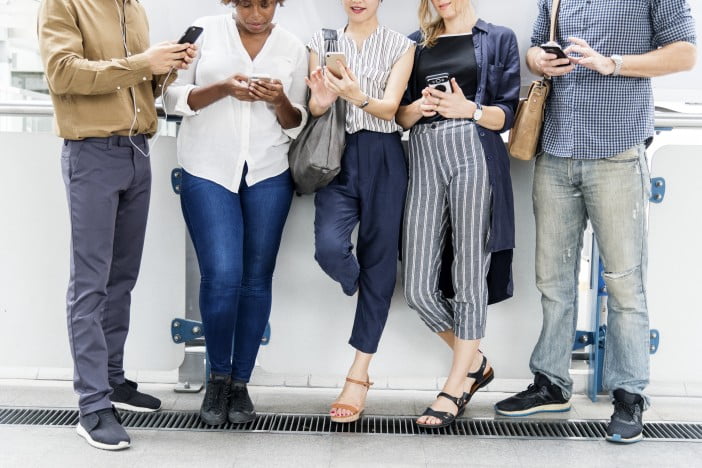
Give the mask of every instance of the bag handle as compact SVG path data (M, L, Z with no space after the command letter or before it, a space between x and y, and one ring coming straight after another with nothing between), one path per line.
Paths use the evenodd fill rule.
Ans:
M557 22L560 5L560 0L553 0L552 3L551 13L550 34L550 42L554 42L557 35Z

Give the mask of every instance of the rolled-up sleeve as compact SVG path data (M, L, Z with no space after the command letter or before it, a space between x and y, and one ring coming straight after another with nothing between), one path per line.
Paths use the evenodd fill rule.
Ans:
M300 46L297 50L296 64L292 72L292 78L288 98L293 106L298 109L301 115L301 123L296 127L282 130L288 137L295 139L300 133L305 126L308 120L308 111L306 106L307 100L307 86L305 80L308 73L308 55L304 46Z
M695 22L692 16L691 9L686 0L654 0L651 15L654 31L653 46L660 47L676 42L688 42L696 45L696 33Z
M179 71L177 80L166 89L164 96L164 107L169 114L185 116L191 116L196 115L200 112L192 110L188 104L189 93L198 86L195 83L196 72L200 56L198 52L198 55L186 70Z
M506 131L512 128L518 103L521 83L520 70L520 57L516 35L510 31L509 35L503 36L503 40L500 47L504 65L504 69L498 90L494 99L493 105L497 106L503 110L505 114L505 122L500 132ZM496 79L489 76L488 79Z

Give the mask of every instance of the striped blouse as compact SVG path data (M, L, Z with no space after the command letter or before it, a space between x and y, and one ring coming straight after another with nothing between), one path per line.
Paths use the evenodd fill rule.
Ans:
M358 79L361 91L373 98L382 99L384 95L386 85L393 66L414 43L405 36L381 25L365 40L360 52L353 39L344 34L344 28L337 30L339 41L339 51L344 53L349 67ZM366 130L382 133L392 133L403 130L394 120L386 121L378 118L353 105L348 105L346 113L346 132L351 133ZM322 65L325 56L323 31L317 31L308 45L309 50L316 53Z

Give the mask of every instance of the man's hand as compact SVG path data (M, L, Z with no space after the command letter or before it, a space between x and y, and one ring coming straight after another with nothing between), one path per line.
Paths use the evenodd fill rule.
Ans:
M160 75L168 73L172 69L186 69L195 56L196 52L195 46L190 44L180 44L169 42L162 42L151 47L144 52L151 68L151 72L155 75Z
M249 83L249 90L256 100L264 101L277 106L285 102L287 98L284 91L282 83L280 80L275 79L270 81L262 80L253 81Z
M615 64L611 58L602 55L592 49L586 41L575 37L569 37L568 39L572 44L564 50L566 54L574 53L580 55L580 57L571 57L572 62L599 73L603 75L610 75L614 73L615 69Z
M566 75L574 70L575 66L571 59L560 59L554 54L549 53L540 48L537 48L534 56L534 63L540 72L540 74L552 77L556 77ZM567 64L566 67L562 65ZM567 53L567 48L565 52Z

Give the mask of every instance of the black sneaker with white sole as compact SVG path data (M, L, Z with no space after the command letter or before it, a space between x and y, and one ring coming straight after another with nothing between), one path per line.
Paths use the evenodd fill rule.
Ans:
M130 438L121 424L121 420L118 413L114 407L79 416L79 423L76 429L78 434L82 437L92 446L100 449L113 451L125 449L130 446Z
M253 421L256 417L255 409L247 389L247 384L244 382L238 382L232 381L230 398L229 403L228 420L234 424L241 424Z
M118 385L113 388L113 392L109 397L115 407L121 410L140 412L153 412L161 409L161 401L154 397L138 391L136 382L126 380L122 384Z
M642 417L644 402L643 398L637 394L633 394L621 389L618 389L613 392L614 396L614 411L607 429L606 440L611 442L627 444L637 442L643 439L643 426Z
M538 372L535 376L534 383L529 385L527 389L495 404L495 412L501 415L515 417L526 416L542 412L565 412L570 410L571 406L569 400L564 397L561 389L556 385L551 383L549 379Z

